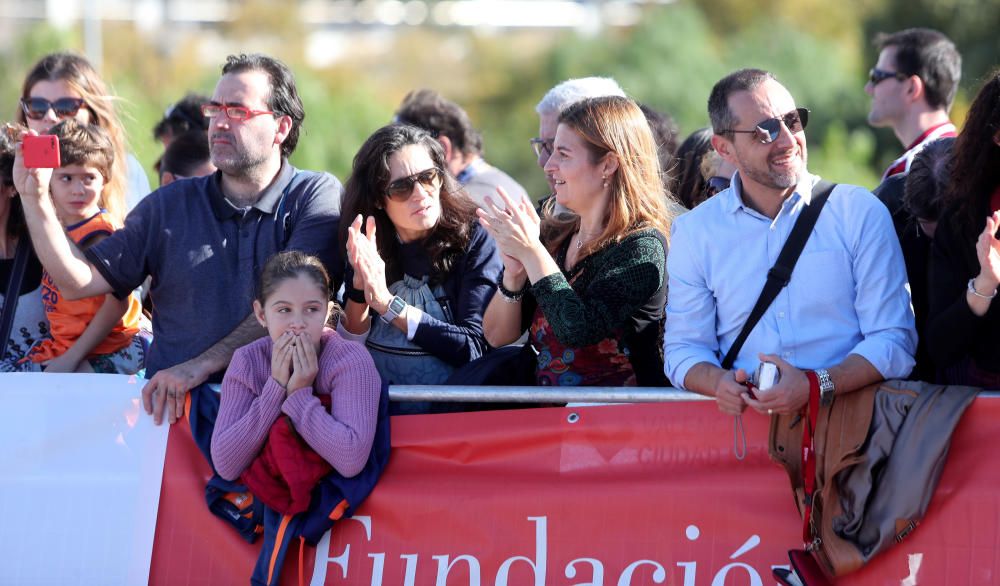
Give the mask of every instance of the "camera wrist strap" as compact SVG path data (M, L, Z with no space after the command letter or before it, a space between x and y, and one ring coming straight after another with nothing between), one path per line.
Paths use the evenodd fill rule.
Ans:
M751 332L778 294L790 281L794 267L797 262L825 204L837 184L821 180L813 186L811 202L803 207L774 265L769 269L764 286L742 329L720 364L724 370L732 369L739 352ZM746 441L741 416L737 415L734 424L734 454L741 461L746 454ZM739 449L739 437L742 437L742 450Z

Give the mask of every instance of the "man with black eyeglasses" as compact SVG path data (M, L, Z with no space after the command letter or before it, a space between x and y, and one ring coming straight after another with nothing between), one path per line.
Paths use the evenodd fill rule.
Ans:
M956 130L948 115L957 90L961 75L961 57L954 44L943 33L927 28L912 28L889 34L879 34L873 42L879 51L877 63L870 71L865 90L872 98L868 121L870 125L877 128L890 127L906 151L891 163L882 176L883 181L894 175L907 173L914 157L926 144L939 138L956 136Z
M865 189L856 186L827 184L806 170L808 109L798 107L788 90L766 71L745 68L722 79L713 88L708 105L713 130L712 145L720 156L737 167L731 186L674 221L668 258L669 285L664 340L666 376L677 386L716 398L720 411L737 416L748 407L765 414L798 412L813 395L827 405L835 395L854 391L876 381L906 376L912 367L916 336L902 256L885 207ZM800 219L817 213L815 225L799 227L806 241L792 271L772 270L782 250ZM781 377L771 389L753 396L745 384L762 360L775 364ZM741 342L737 341L771 274L775 277L775 296Z
M265 334L251 312L256 277L269 257L279 251L292 249L314 254L324 262L338 287L343 264L335 246L342 186L332 174L297 170L287 160L296 146L304 114L291 71L283 63L261 54L229 56L211 100L202 106L202 114L209 119L208 138L211 160L218 171L210 176L178 180L150 194L128 215L124 227L83 252L69 242L55 215L50 195L38 190L37 176L46 170L26 170L20 165L22 201L37 254L67 298L80 298L109 293L124 298L151 275L154 340L147 356L145 385L142 392L144 407L159 425L165 416L171 424L184 414L187 392L205 382L218 384L235 350Z

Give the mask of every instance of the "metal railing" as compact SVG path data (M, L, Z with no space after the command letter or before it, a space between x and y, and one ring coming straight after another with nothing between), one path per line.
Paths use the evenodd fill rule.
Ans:
M398 401L469 402L538 403L624 403L709 401L713 398L671 387L542 387L486 386L470 387L435 385L394 385L389 388L390 399ZM1000 391L983 391L979 396L995 398L1000 397Z

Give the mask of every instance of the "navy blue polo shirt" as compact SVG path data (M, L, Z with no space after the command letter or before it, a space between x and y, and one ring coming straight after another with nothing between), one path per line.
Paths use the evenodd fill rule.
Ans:
M240 209L226 200L220 187L221 171L209 176L180 180L157 190L142 200L127 216L124 227L86 251L86 256L112 287L116 297L123 298L144 282L147 275L152 276L150 294L154 304L153 327L154 340L146 362L147 378L159 371L196 357L233 331L251 312L255 282L265 261L274 253L285 249L299 250L316 255L324 262L336 284L340 282L343 262L336 243L342 185L331 174L297 170L284 160L277 177L253 206Z

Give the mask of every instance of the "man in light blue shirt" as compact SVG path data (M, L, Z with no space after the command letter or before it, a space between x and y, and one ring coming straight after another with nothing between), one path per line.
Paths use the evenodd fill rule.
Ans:
M809 113L797 107L791 95L771 74L760 70L740 70L718 81L708 102L713 129L713 146L722 157L737 167L732 186L674 221L668 261L669 287L665 336L665 372L675 385L716 398L721 411L736 415L749 406L763 413L795 412L807 403L811 386L806 371L814 371L825 401L886 378L906 377L913 365L916 337L904 262L888 211L872 194L860 187L840 184L833 190L807 242L790 280L761 318L737 356L733 370L723 370L719 364L744 325L798 216L811 201L813 184L820 179L806 171L807 149L803 130ZM776 363L781 373L780 383L753 399L743 383L762 359Z

